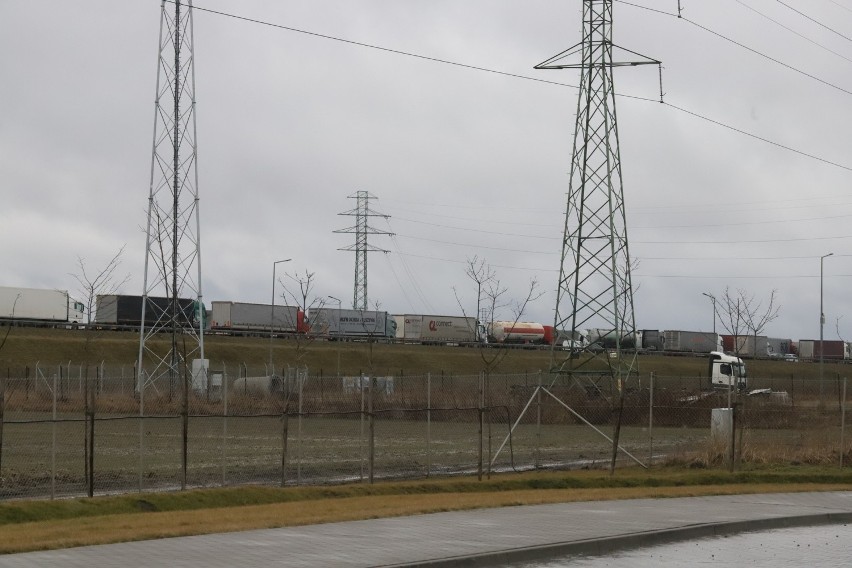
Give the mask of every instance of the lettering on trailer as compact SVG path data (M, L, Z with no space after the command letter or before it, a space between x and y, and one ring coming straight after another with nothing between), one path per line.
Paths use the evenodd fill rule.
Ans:
M440 321L430 320L429 325L429 330L433 332L437 331L438 327L452 327L452 322L448 321Z
M368 317L361 318L355 317L341 317L339 322L346 323L363 323L365 324L370 323L376 323L376 319Z

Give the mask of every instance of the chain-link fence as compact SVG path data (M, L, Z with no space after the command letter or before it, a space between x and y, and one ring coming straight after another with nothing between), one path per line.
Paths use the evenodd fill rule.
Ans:
M845 430L846 379L831 377L822 384L792 379L765 384L754 378L749 394L707 389L706 378L642 376L621 393L605 380L554 378L544 373L471 375L316 376L303 369L289 369L280 376L245 366L211 369L204 383L165 377L152 381L137 381L133 365L113 368L67 364L6 370L0 381L0 498L71 496L260 483L282 485L339 483L527 470L607 467L610 463L615 425L620 422L618 463L646 466L683 463L692 467L737 466L744 462L840 463L851 458Z

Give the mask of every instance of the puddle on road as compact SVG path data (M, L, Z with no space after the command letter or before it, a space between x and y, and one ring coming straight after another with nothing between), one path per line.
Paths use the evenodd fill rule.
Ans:
M744 533L733 535L707 538L623 551L604 556L576 556L524 564L514 564L513 568L668 568L692 566L731 566L757 568L824 568L850 565L849 553L852 548L852 524L837 524Z

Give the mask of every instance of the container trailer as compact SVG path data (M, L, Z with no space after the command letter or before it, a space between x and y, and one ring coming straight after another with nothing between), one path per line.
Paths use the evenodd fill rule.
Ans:
M396 326L396 338L401 341L423 343L469 343L476 342L478 338L476 319L472 317L405 314L393 316Z
M717 333L709 332L701 332L674 330L665 330L664 335L665 351L704 353L709 353L713 351L722 352L721 338Z
M0 320L66 323L85 323L85 307L82 303L71 298L67 291L61 290L14 287L0 287Z
M396 322L387 312L381 311L343 309L330 308L314 308L308 312L308 326L311 334L318 337L371 337L394 338L396 334Z
M304 314L298 307L282 305L261 304L226 301L212 301L211 329L248 332L253 331L292 333L304 331Z
M123 326L141 326L143 296L130 295L98 295L96 299L96 306L95 323ZM172 298L148 296L145 313L145 323L146 327L155 325L171 319ZM186 298L177 298L177 324L181 327L195 327L199 322L199 317L204 318L203 308L196 299Z

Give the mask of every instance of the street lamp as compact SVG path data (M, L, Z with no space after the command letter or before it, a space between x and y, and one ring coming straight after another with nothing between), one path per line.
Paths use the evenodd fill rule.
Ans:
M272 289L271 314L270 317L270 332L269 351L270 377L274 375L273 358L273 344L274 322L275 290L276 272L277 264L288 262L293 259L288 259L273 261Z
M703 295L711 299L712 303L713 315L713 333L716 333L716 299L714 295L707 293L702 292L702 296Z
M823 376L824 354L823 331L825 320L823 305L823 267L824 259L833 255L833 253L829 253L820 257L820 350L819 373L819 381L820 403L821 405L823 398Z
M340 342L338 337L337 348L337 377L340 378ZM338 304L338 313L337 317L339 322L342 303L340 299L336 297L329 295L328 298L337 302Z

